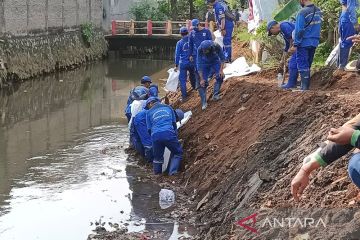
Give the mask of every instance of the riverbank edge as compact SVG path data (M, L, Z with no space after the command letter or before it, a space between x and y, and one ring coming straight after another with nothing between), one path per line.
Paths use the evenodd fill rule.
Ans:
M100 29L94 30L92 40L90 43L85 40L79 28L71 30L52 33L29 36L15 36L7 35L0 38L0 87L12 81L21 81L45 74L75 67L82 64L104 58L107 54L108 50L108 46L103 33Z

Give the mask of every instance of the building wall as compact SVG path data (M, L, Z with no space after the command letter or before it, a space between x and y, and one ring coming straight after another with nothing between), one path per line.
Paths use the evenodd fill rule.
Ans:
M130 20L131 16L130 17L129 11L132 4L139 0L103 0L104 17L103 22L103 29L106 31L110 31L111 27L111 21L114 20Z
M101 27L103 16L103 7L102 0L0 0L0 34L8 33L14 35L24 35L40 33L55 29L69 29L74 28L85 22L93 22L97 27Z

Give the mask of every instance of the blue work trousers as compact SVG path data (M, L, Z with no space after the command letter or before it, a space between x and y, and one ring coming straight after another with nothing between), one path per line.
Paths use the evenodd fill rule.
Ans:
M296 55L296 59L298 70L299 72L310 71L313 61L316 49L316 47L298 47L297 50Z
M360 153L355 153L357 154L354 154L349 163L348 170L349 175L353 183L360 189Z
M205 81L205 87L200 87L199 90L200 98L201 96L202 105L206 105L206 94L207 88L209 85L208 79L211 75L215 73L216 78L216 82L214 86L214 89L213 96L219 96L222 83L223 83L223 79L220 75L220 72L221 64L219 61L218 63L210 64L205 64L201 66L200 72L202 73L202 77Z
M230 25L230 26L226 28L226 33L223 39L224 48L224 52L225 58L227 62L231 62L232 60L232 37L234 26L235 25Z
M190 62L186 64L180 64L180 73L179 78L182 97L184 100L187 96L187 88L186 86L188 74L189 72L189 77L192 88L195 89L196 87L196 71L195 64L194 64L191 62Z
M152 135L153 149L154 161L153 159L154 171L155 174L162 174L162 166L164 162L164 153L166 146L170 151L172 156L169 163L169 175L173 175L177 173L180 169L180 167L183 155L183 150L177 136L174 132L165 131L165 132L156 133Z

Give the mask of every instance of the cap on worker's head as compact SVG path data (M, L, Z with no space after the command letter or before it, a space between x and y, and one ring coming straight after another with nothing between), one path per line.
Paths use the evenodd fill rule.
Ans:
M272 27L276 25L277 23L278 25L278 22L274 20L270 21L267 25L267 28L268 36L271 36L272 35L271 31Z
M193 19L191 23L193 27L197 27L200 23L201 22L197 19Z
M177 122L179 122L183 120L184 118L184 113L181 109L177 109L175 110Z
M188 32L188 31L187 27L181 27L180 30L180 34L187 34Z
M144 108L149 109L149 104L157 102L158 102L162 101L157 97L151 97L147 99L146 103L146 107Z
M206 40L202 42L200 46L203 48L201 49L208 49L212 47L213 45L213 41L211 40Z
M206 4L208 4L216 1L214 0L206 0L206 2L205 0Z
M340 0L340 4L343 5L347 5L347 0Z
M144 76L143 78L142 76L141 83L141 84L148 83L152 83L152 81L150 77L148 76Z
M149 93L150 97L158 97L159 89L158 91L158 86L155 84L154 84L150 86L149 89Z

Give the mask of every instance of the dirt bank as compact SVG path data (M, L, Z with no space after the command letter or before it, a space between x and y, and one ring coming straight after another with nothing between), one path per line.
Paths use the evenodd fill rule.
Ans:
M306 191L300 203L294 203L290 193L290 182L298 170L304 157L316 149L327 133L330 127L339 126L359 113L360 87L358 75L349 74L333 77L326 70L313 76L313 90L306 93L282 91L276 87L275 72L267 71L248 77L228 80L223 87L223 99L218 102L211 102L205 112L200 111L200 99L194 91L188 103L180 104L177 100L177 95L172 96L173 104L177 107L193 111L194 116L181 132L181 137L184 141L185 157L185 171L180 178L186 194L193 200L190 209L196 212L198 221L204 225L200 230L199 239L261 239L277 237L286 239L308 234L310 238L327 239L360 237L358 229L359 214L350 213L345 224L329 224L327 231L292 228L285 230L262 228L255 234L235 224L238 220L248 216L244 213L250 209L249 214L265 209L273 214L283 209L290 209L296 212L300 209L312 211L316 208L321 208L323 217L334 216L333 212L324 208L346 208L358 206L355 198L358 192L348 179L346 169L347 157L313 175L310 186Z

